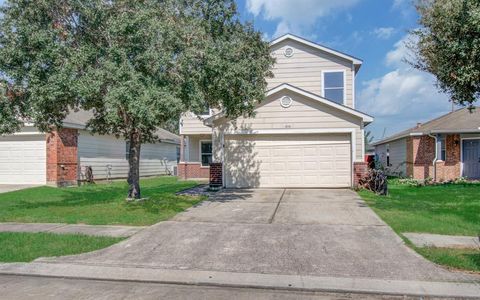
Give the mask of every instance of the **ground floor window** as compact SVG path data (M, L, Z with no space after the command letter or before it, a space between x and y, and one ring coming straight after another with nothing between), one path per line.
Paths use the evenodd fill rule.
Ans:
M200 150L201 162L202 166L209 166L212 161L212 142L210 141L201 141L200 144Z
M443 135L440 139L441 148L440 155L440 160L445 161L446 159L446 140L444 136Z

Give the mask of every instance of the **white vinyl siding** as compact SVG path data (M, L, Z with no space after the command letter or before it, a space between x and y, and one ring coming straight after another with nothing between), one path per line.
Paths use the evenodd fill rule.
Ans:
M355 148L356 152L355 157L355 161L363 161L362 148L363 150L362 121L360 118L305 97L299 94L288 91L282 91L268 97L263 104L255 110L256 113L254 118L239 118L232 122L221 125L221 130L228 131L239 130L249 132L247 131L270 129L286 129L305 130L305 133L309 133L309 130L320 129L347 129L354 128L356 141ZM289 96L293 100L292 104L289 108L285 108L280 105L280 99L285 96ZM223 122L221 120L216 122Z
M252 135L248 136L236 135L227 136L225 149L226 153L225 163L226 186L231 188L264 187L351 187L351 149L350 136L346 134L321 134L317 135L307 134L305 135Z
M185 161L188 162L196 162L200 163L200 141L211 140L213 135L209 134L207 135L203 134L201 135L189 135L187 140L185 144L186 149L185 156Z
M45 134L31 135L22 135L29 130L25 129L21 135L0 137L0 184L46 184L46 138Z
M91 166L93 170L94 178L99 179L107 178L109 170L108 166L111 165L110 174L110 178L124 178L128 176L128 170L127 149L125 141L112 136L100 135L92 135L86 131L80 130L78 140L78 153L80 168L79 179L84 179L84 175L85 166ZM177 160L177 145L168 143L157 143L155 144L143 144L141 147L140 176L145 176L162 175L167 174L167 168L171 171Z
M406 176L406 157L407 153L406 144L406 137L398 140L392 141L387 144L383 144L375 146L375 152L379 160L384 167L386 167L387 173L388 175L397 176ZM389 155L389 166L387 166L387 152Z
M180 129L179 131L181 135L196 134L204 134L211 133L212 129L209 127L204 125L202 120L198 118L198 117L191 113L187 113L183 115L182 116L180 120Z
M390 161L390 165L391 175L406 176L406 140L407 139L403 138L389 143Z
M352 62L335 56L317 49L315 49L292 40L285 40L271 47L271 54L276 60L273 70L274 78L267 78L268 90L284 83L290 84L294 86L319 95L323 95L323 88L322 71L336 71L343 70L345 73L345 106L353 107L353 79L354 74ZM295 50L293 56L289 57L285 57L284 52L286 47L291 47Z

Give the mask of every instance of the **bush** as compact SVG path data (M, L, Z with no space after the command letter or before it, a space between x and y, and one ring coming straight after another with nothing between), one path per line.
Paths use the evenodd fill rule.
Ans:
M387 195L388 193L387 177L384 171L375 169L370 169L367 175L359 181L359 185L362 187L372 191L379 195Z

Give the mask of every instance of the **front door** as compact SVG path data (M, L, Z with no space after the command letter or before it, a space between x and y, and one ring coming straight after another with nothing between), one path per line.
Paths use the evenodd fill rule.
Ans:
M480 179L480 139L473 140L463 140L463 176L472 179Z

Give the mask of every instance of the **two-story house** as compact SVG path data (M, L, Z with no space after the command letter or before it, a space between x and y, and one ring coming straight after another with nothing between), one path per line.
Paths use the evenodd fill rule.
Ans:
M180 134L182 138L179 171L180 178L210 178L210 184L231 188L266 187L351 187L366 170L364 159L364 127L373 121L372 117L355 109L355 77L363 62L354 57L309 41L293 35L287 34L270 42L271 55L277 59L273 69L274 77L268 79L268 89L265 100L256 107L254 117L230 119L221 112L206 111L201 117L190 114L182 116L180 123Z

